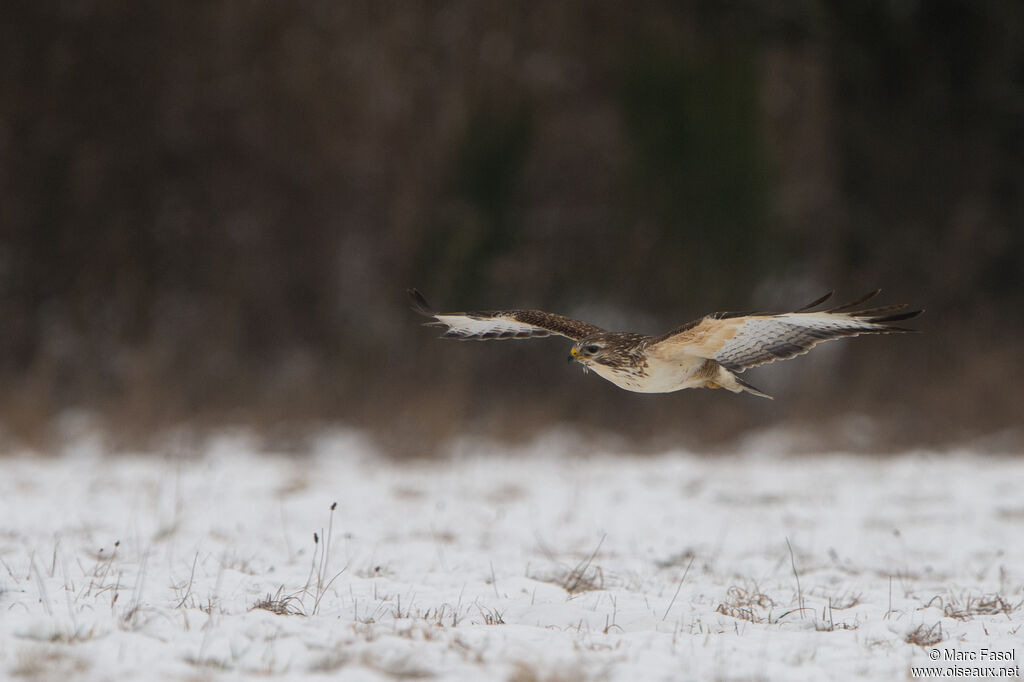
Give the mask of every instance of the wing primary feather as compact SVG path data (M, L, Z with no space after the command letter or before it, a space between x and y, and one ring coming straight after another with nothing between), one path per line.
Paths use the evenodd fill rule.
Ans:
M862 296L854 301L826 310L825 312L831 313L844 312L856 307L877 296L882 290L879 288Z
M874 323L886 323L905 320L914 318L922 314L925 310L921 309L881 317L872 317L867 321ZM920 331L896 327L887 328L892 331L915 332Z
M410 305L411 309L419 314L429 317L434 317L435 314L430 305L422 294L416 288L408 288L407 293L410 298ZM432 323L425 323L429 325Z
M851 316L860 317L876 317L884 313L888 313L907 308L908 304L905 303L901 304L895 304L883 306L846 313Z
M724 320L748 316L758 314L756 311L750 310L746 311L724 311L712 313L705 316L705 318L720 320ZM700 320L697 321L699 324Z
M793 312L802 312L807 311L814 308L823 303L834 295L834 290L830 290L825 294L811 303L804 306Z

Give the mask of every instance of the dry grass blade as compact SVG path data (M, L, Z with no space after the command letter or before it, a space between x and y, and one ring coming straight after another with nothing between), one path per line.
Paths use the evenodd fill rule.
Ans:
M274 595L268 593L265 598L256 602L250 609L250 611L259 609L269 611L278 615L297 615L304 616L306 615L302 607L301 600L293 595L284 595L283 586L278 588Z
M906 636L905 641L908 643L923 647L930 647L939 643L943 640L943 636L941 622L937 622L931 626L926 626L922 624L918 626Z
M795 563L794 553L790 542L787 536L786 542L789 553L793 573L796 583L798 595L798 609L800 612L801 619L803 619L803 615L805 604L798 572Z
M983 595L979 597L968 596L963 602L955 598L946 603L943 608L944 616L960 620L969 620L976 616L1004 614L1008 617L1012 613L1024 606L1024 600L1014 603L1008 602L999 594L993 595Z
M678 584L674 594L662 617L662 621L666 620L668 614L675 602L678 596L682 586L689 572L695 558L695 555L691 555L690 559Z
M603 573L598 566L593 571L589 570L607 535L603 535L594 550L586 559L582 560L566 575L561 584L564 589L571 594L599 589L603 589Z
M727 616L755 623L771 622L770 611L775 603L770 597L759 590L756 585L749 589L736 586L732 586L727 590L726 599L716 607L715 611Z
M330 507L328 530L325 536L322 529L320 533L313 532L314 548L310 572L302 592L312 597L314 603L309 615L317 615L321 602L328 590L338 577L346 570L347 566L338 571L331 577L327 578L330 559L330 552L333 533L333 518L338 502L333 502Z

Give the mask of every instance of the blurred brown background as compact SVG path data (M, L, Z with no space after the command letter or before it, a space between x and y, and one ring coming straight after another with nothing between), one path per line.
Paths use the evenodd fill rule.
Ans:
M326 424L364 425L390 450L413 455L460 433L520 439L548 425L587 427L643 445L731 443L755 429L792 425L816 428L822 447L884 449L1011 432L1021 425L1024 383L1020 342L1024 292L1024 3L937 0L926 2L335 2L9 1L0 28L0 420L7 438L38 443L68 414L89 414L125 445L144 443L173 426L255 425L272 437ZM745 378L778 396L775 402L705 390L655 396L629 394L565 364L565 340L488 344L441 343L406 306L404 288L416 285L440 309L536 307L577 315L611 328L659 332L715 309L792 309L835 287L843 298L884 286L882 301L927 306L920 336L858 339L826 346L799 360L750 372Z

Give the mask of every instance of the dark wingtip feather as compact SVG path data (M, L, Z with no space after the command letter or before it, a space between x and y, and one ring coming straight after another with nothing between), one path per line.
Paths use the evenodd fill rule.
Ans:
M834 295L835 291L831 290L825 294L821 297L812 302L798 309L793 312L802 312L807 311L823 303Z
M892 313L898 310L902 310L908 307L908 304L903 303L901 304L894 304L850 312L849 315L856 317L873 318L882 317L884 313Z
M434 312L425 298L416 288L408 288L407 293L410 298L410 306L412 310L422 315L429 317L433 317L435 313Z
M827 310L828 313L835 313L849 310L864 303L880 294L882 290L879 288L868 293L855 300Z
M918 310L911 311L880 317L874 317L869 319L870 322L877 323L884 323L893 322L911 319L917 317L923 313L925 309L920 309ZM913 330L901 330L902 331L915 331Z

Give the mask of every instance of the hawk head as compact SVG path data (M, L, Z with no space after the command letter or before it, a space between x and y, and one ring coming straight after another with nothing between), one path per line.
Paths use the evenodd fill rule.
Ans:
M570 363L575 361L590 369L609 368L613 370L632 370L644 363L644 348L649 337L638 334L615 332L602 332L589 335L577 341L571 349L568 359Z
M575 343L571 350L567 359L569 363L576 361L583 365L585 370L596 363L607 364L606 349L606 343L594 335L591 335Z

